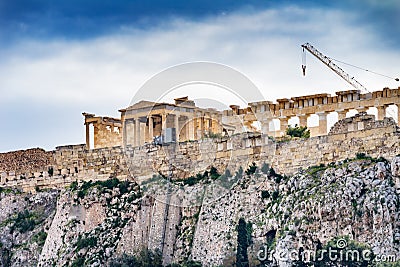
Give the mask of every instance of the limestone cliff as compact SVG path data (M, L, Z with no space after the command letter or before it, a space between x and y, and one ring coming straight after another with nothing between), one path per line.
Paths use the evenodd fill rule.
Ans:
M203 266L233 266L238 248L238 220L244 218L249 227L250 242L246 248L251 266L260 264L260 249L267 246L275 251L273 256L277 259L280 266L291 266L296 263L291 259L275 257L280 252L295 250L314 250L323 247L327 242L340 236L369 246L375 255L393 255L400 260L400 157L396 157L390 162L382 158L375 159L359 153L357 157L327 165L318 165L300 171L290 176L282 176L265 164L256 168L253 166L243 171L241 170L232 175L228 172L219 178L234 184L227 193L214 198L213 194L204 194L201 206L177 205L183 199L173 195L172 199L164 200L146 195L142 188L134 182L126 182L112 179L103 182L85 182L78 185L77 183L57 193L56 191L41 192L34 195L3 189L0 202L1 266L121 266L115 263L127 258L122 254L137 255L136 260L147 251L146 255L155 262L162 261L164 265L194 261L201 262ZM197 184L212 184L218 181L206 176L196 181ZM33 220L28 226L19 221ZM184 185L186 192L192 185ZM211 195L213 200L207 201Z

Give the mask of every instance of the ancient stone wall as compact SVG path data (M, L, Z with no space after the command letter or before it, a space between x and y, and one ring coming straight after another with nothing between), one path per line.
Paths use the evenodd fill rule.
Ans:
M264 161L268 163L281 173L290 174L308 166L328 163L354 157L358 153L364 153L374 157L383 157L390 159L400 153L400 131L393 119L387 118L381 121L375 121L373 116L361 113L356 116L339 121L332 129L329 135L303 139L293 139L289 141L274 141L263 135L251 135L247 134L237 135L227 138L204 139L198 141L162 146L147 145L139 147L116 147L87 150L85 145L80 145L57 147L54 152L46 152L46 155L53 155L53 159L49 159L39 166L44 168L35 172L27 172L16 163L3 168L1 174L1 186L18 186L26 190L33 190L35 186L44 187L63 187L76 180L104 180L110 177L117 177L121 179L129 179L133 177L139 181L144 177L150 177L154 174L160 173L166 176L172 175L173 178L180 179L203 172L213 166L222 172L227 168L234 172L240 165L245 169L253 162L261 165ZM0 154L0 158L5 158L4 154ZM48 173L51 168L53 173Z
M44 167L52 163L53 163L53 152L46 152L45 150L38 148L34 148L32 149L22 150L4 153L0 153L0 171L13 171L18 170L28 172L34 172L43 170Z

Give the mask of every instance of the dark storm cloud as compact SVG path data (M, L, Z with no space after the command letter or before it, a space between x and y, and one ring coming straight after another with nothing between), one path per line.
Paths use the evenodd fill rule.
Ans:
M89 38L119 30L124 27L146 28L162 24L166 18L177 17L194 20L201 19L207 16L221 15L241 9L255 11L262 9L286 5L297 5L303 8L314 7L339 9L356 15L355 27L359 24L370 27L372 31L376 31L382 38L382 44L393 46L400 44L400 15L399 17L400 7L399 1L395 0L380 1L376 0L352 0L324 1L302 0L298 1L258 0L243 1L239 0L144 0L139 1L119 0L75 0L61 1L39 0L0 0L0 40L4 45L20 38L71 38L76 39Z
M301 61L300 44L310 42L329 56L392 76L398 76L396 65L400 58L398 17L399 7L398 0L298 1L190 0L140 1L54 1L0 0L0 118L8 131L0 131L0 140L8 140L0 144L0 151L39 146L51 149L58 145L69 143L73 144L85 142L81 112L85 111L103 115L119 117L118 109L128 106L130 98L145 81L162 69L184 62L201 60L217 62L229 65L241 71L254 81L268 100L291 96L324 92L332 94L336 91L349 89L345 82L315 59L308 56L307 67L307 76L303 77L300 68ZM384 87L397 88L398 83L367 73L344 68L371 90L379 90ZM234 99L223 98L227 104L232 104Z
M3 41L12 38L24 36L33 37L56 37L79 38L91 37L111 31L125 25L129 26L146 27L161 23L165 18L176 16L195 19L210 15L217 15L223 12L229 12L239 8L247 6L253 8L269 6L269 1L259 1L254 0L246 2L234 0L197 0L193 1L181 0L174 1L166 0L135 1L121 0L107 0L103 1L93 0L46 1L42 0L17 0L11 1L1 0L0 5L0 22L2 26L0 31Z

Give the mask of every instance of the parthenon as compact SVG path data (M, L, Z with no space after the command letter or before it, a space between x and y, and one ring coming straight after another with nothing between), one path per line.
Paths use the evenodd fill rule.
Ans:
M88 113L84 113L86 129L86 148L98 148L118 146L139 146L153 142L154 138L161 137L164 142L181 142L200 139L212 136L221 136L247 132L256 132L266 135L278 137L284 134L291 118L298 118L298 125L309 127L311 131L311 136L318 136L325 135L329 132L327 118L329 113L337 113L337 120L344 119L349 111L366 112L376 107L377 120L381 120L388 115L392 117L399 123L400 115L399 109L400 103L400 87L396 89L383 88L384 90L363 94L358 90L339 91L333 96L326 94L318 94L279 99L274 103L270 101L251 102L244 109L232 104L229 110L219 111L213 108L201 108L196 106L194 102L187 97L176 98L174 103L159 103L143 100L119 111L121 114L121 118L100 117ZM318 126L312 127L308 126L308 118L313 115L318 117ZM396 106L395 111L387 112L389 106ZM92 136L90 129L91 124L94 128ZM274 120L280 127L274 127Z

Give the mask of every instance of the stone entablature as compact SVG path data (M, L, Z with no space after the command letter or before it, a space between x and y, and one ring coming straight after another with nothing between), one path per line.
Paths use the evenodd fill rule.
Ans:
M339 120L346 118L346 113L350 110L356 110L359 112L364 112L373 107L377 108L377 120L383 120L386 114L387 107L391 105L396 105L398 109L400 105L400 88L394 89L385 88L381 91L376 91L371 93L361 94L359 90L340 91L334 96L327 94L319 94L281 99L278 99L276 104L269 102L256 102L248 103L257 120L261 122L262 133L277 136L281 135L287 127L289 118L298 117L300 126L307 126L307 118L314 114L319 116L319 120L318 131L311 136L320 135L326 135L328 131L327 126L327 116L329 113L336 112ZM273 119L279 119L280 123L280 129L275 130L270 128L270 124ZM395 114L391 114L399 123L400 111Z
M344 119L336 124L328 135L315 137L307 139L297 139L287 142L277 142L270 140L267 136L258 134L245 134L222 138L212 138L189 142L184 142L164 147L150 144L138 147L129 146L125 148L121 146L106 148L87 150L85 144L57 147L55 151L49 152L53 157L53 163L33 173L17 169L10 171L0 170L1 178L0 186L12 186L21 187L27 191L34 191L36 186L44 188L55 187L64 187L77 180L104 180L110 177L116 177L120 179L135 179L140 181L141 177L147 177L159 172L167 175L171 170L173 177L182 178L202 172L212 165L221 171L228 167L232 173L241 165L244 169L254 161L260 166L264 161L270 163L278 172L290 174L313 165L325 164L354 157L358 153L364 153L374 157L383 157L390 160L400 153L400 130L393 119L387 118L381 121L375 121L373 116L363 113L353 117ZM48 174L49 168L53 169L53 177Z

